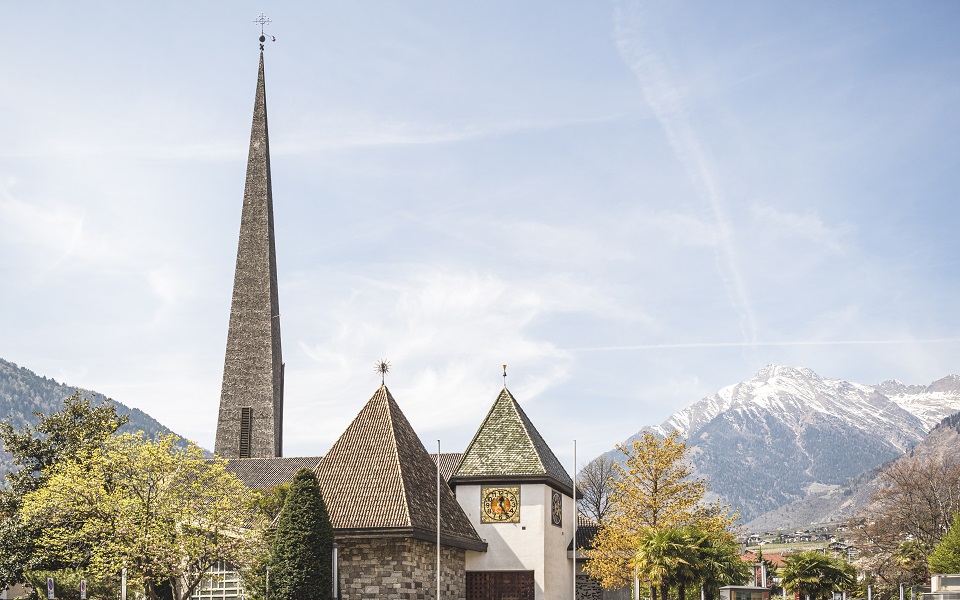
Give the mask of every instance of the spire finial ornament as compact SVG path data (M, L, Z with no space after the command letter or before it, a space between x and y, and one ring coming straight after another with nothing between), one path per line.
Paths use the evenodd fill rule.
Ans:
M506 383L507 373L506 368L507 370L507 365L505 364L504 363L503 368L504 388L506 388Z
M375 364L374 372L381 375L381 384L384 385L385 383L385 375L390 371L390 365L389 361L382 359Z
M264 49L264 43L267 37L264 32L264 27L272 22L270 18L263 13L261 13L254 21L255 24L261 25L261 34L259 38L260 44L260 50L263 51ZM276 42L276 37L270 35L271 41Z

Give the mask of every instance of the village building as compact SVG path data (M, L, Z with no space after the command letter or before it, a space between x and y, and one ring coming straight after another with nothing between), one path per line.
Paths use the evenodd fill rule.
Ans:
M339 552L339 587L341 599L375 599L558 600L573 597L575 558L576 511L573 480L505 385L464 453L429 454L385 384L378 389L323 457L283 457L282 452L284 366L282 360L263 51L261 47L215 449L217 455L228 460L228 467L251 489L265 489L290 480L299 468L313 468L328 508ZM197 589L194 599L243 597L237 580L222 573ZM440 589L436 590L439 518Z

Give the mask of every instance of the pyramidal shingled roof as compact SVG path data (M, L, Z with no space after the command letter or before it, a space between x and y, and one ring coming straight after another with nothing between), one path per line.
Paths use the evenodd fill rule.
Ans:
M543 481L554 486L572 496L573 484L569 475L507 388L504 387L465 452L451 479L452 484L486 480L507 481Z
M382 385L317 465L316 473L336 535L409 536L429 541L436 541L437 467L387 388ZM486 544L481 540L447 485L440 485L441 542L446 545L475 550L486 550Z

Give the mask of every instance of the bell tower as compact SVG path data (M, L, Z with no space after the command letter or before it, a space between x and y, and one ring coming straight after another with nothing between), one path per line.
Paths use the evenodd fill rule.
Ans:
M264 74L263 44L262 43L249 149L234 282L214 453L223 458L282 457L283 376L272 194Z

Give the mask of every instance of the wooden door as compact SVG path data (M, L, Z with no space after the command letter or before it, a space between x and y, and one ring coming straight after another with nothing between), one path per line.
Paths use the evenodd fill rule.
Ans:
M466 600L535 600L535 594L534 571L468 571L466 579Z

